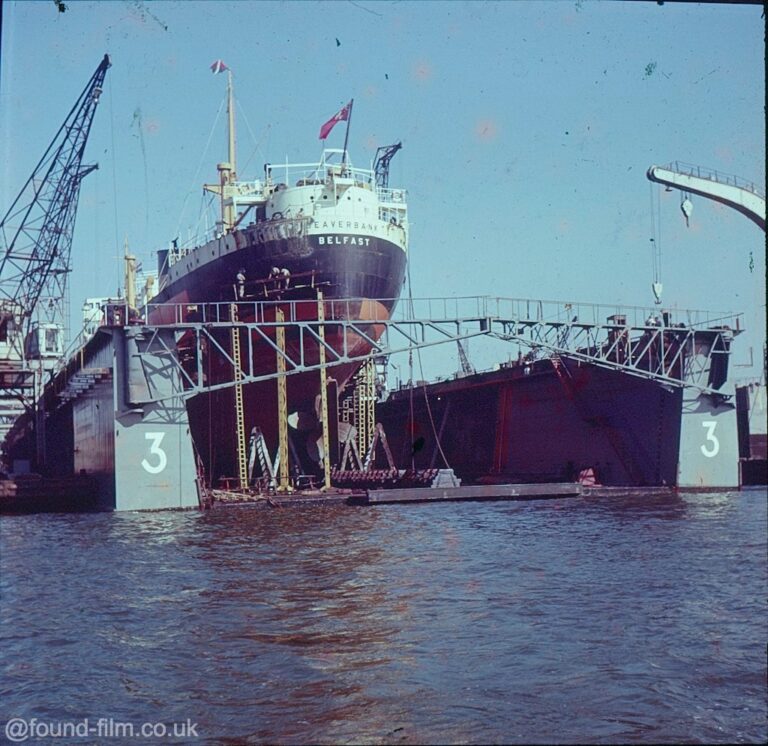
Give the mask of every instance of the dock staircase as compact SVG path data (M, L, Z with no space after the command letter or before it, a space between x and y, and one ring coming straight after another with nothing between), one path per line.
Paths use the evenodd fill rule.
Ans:
M81 396L94 387L99 382L103 380L110 380L112 372L110 368L82 368L67 381L66 386L62 391L58 393L58 398L63 402L68 402Z

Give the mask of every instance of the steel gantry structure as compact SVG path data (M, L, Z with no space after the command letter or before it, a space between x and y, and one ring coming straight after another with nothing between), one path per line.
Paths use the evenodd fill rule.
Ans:
M325 321L307 320L307 302L316 310L316 301L238 303L240 317L251 321L232 321L231 303L162 305L163 323L144 324L135 329L144 336L143 354L177 356L166 332L172 328L175 340L193 353L193 359L179 364L185 397L313 371L349 363L359 364L398 353L483 336L524 345L529 351L524 360L565 358L612 369L676 387L689 387L706 394L731 396L719 390L724 378L733 338L742 331L741 314L683 310L665 311L644 307L612 307L571 302L479 297L419 299L409 304L409 315L400 312L391 317L354 318L351 308L360 306L355 300L327 301ZM256 346L271 347L281 364L268 372L256 370L253 361ZM232 379L207 382L204 357L217 360L233 371ZM243 353L237 362L226 342L234 329L241 331ZM325 341L329 329L335 328L342 343L340 348ZM291 335L290 346L278 342L280 331ZM149 313L162 311L160 305L148 308ZM325 361L318 359L318 349L323 349ZM278 306L283 318L274 319Z

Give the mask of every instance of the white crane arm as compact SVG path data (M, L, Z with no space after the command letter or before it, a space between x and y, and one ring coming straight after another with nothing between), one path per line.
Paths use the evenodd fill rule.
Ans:
M735 177L722 177L716 172L696 167L675 164L677 168L653 166L648 169L647 176L649 180L708 198L737 210L749 218L765 232L766 210L765 198L753 186L745 184L739 185Z

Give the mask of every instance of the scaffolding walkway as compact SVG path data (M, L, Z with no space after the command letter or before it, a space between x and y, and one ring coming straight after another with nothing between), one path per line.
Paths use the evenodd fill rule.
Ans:
M484 336L528 347L528 360L563 357L620 371L676 387L689 387L705 394L724 395L718 390L725 381L732 339L743 330L741 314L631 306L614 307L578 302L481 297L417 299L388 318L384 309L388 301L373 303L360 299L326 300L324 321L317 321L317 301L237 303L237 320L232 320L231 303L149 306L148 317L167 319L162 323L150 323L132 327L148 340L143 354L164 354L174 359L176 350L169 347L167 331L172 328L177 345L182 344L187 352L180 365L185 397L351 363L358 365L374 359L422 348ZM268 371L257 369L253 352L258 347L272 348L279 364ZM229 380L208 381L202 372L217 358L222 366L238 373ZM242 333L244 354L240 360L234 359L226 341L236 329ZM360 317L362 308L379 309ZM280 338L283 330L290 341L285 345Z

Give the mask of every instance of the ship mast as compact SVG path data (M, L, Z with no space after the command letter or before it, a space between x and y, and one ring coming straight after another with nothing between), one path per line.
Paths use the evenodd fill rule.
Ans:
M126 303L130 313L130 309L136 308L136 257L129 253L128 239L126 235L124 243L125 279L125 293Z
M227 69L228 81L227 89L228 103L228 158L231 170L231 177L233 181L236 177L235 129L235 120L234 99L231 70Z
M227 233L233 229L235 222L235 210L232 198L234 191L234 185L236 181L236 151L234 97L231 71L228 67L226 71L228 80L227 87L228 141L228 161L216 164L219 175L219 184L204 184L204 190L219 195L221 215L220 222L220 233Z

